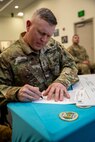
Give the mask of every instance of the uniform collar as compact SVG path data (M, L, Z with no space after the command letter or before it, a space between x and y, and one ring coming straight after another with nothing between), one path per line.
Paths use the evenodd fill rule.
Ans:
M36 53L34 54L39 54L39 51L36 52L33 50L32 49L23 39L23 35L24 36L26 32L24 32L20 34L19 42L20 42L22 50L27 54ZM51 38L50 40L45 47L43 47L40 51L42 54L46 52L52 48L50 45L51 41Z
M29 54L34 53L39 54L39 52L36 52L33 50L32 49L24 40L23 37L24 36L26 32L24 32L20 34L20 38L19 39L21 46L22 50L27 54Z

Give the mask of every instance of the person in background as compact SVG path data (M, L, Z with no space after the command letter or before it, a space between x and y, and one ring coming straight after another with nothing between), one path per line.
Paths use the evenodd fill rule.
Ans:
M55 101L62 101L65 97L70 98L69 94L68 94L67 90L70 86L78 81L77 70L75 62L72 57L65 48L63 48L61 44L50 37L54 34L55 28L57 24L57 20L53 13L50 9L46 8L42 8L35 11L31 19L26 21L26 32L21 33L19 40L18 40L0 54L0 97L5 97L7 101L15 101L28 102L40 99L41 95L47 96L47 100L54 98Z
M83 46L79 45L79 37L76 33L74 36L73 34L72 40L73 44L69 47L67 49L69 53L73 56L75 61L77 65L78 70L78 74L90 74L91 73L90 66L91 68L90 64L91 66L89 59L89 57L87 53L85 48Z

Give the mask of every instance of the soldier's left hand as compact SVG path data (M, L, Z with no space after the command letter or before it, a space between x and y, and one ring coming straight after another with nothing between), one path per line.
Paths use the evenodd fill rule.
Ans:
M67 91L66 87L60 83L53 83L50 85L49 86L43 93L44 96L47 96L47 100L51 100L53 97L55 101L63 101L65 96L67 98L68 98L69 100L70 96Z
M86 60L82 62L84 63L82 64L86 64L89 65L91 63L87 60Z

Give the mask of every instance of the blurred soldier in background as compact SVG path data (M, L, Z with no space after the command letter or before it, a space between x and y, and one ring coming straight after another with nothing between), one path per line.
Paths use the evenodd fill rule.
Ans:
M72 38L72 40L73 44L69 47L67 48L69 49L67 49L72 56L73 56L75 61L77 65L78 70L78 74L88 74L93 73L92 70L94 71L95 65L95 64L92 65L89 60L89 57L87 53L85 48L84 47L79 45L79 37L76 33Z

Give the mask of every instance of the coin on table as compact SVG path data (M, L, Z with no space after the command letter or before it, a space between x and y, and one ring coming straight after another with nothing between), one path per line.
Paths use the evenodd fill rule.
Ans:
M87 105L86 107L86 105L84 106L76 104L77 107L82 108L89 108L92 107Z
M78 117L78 113L70 111L68 112L61 112L59 115L59 116L62 120L71 121L76 120Z

